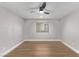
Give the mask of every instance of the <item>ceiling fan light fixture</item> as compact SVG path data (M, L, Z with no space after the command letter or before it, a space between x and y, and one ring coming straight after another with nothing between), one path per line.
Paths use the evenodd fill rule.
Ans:
M40 13L44 13L44 11L39 11Z

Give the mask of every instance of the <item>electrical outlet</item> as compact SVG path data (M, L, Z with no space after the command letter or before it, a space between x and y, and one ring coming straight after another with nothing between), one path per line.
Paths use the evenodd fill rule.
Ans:
M3 51L7 48L3 47L1 49L0 47L0 51Z

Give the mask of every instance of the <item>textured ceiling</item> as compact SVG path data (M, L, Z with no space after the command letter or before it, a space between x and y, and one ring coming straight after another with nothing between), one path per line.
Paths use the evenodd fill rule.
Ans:
M79 2L47 2L47 4L46 9L51 10L50 14L48 15L38 13L37 10L35 10L36 9L42 4L41 2L0 2L0 5L6 9L19 16L25 19L37 18L46 19L48 18L53 19L60 19L60 18L69 14L75 10L79 8ZM35 13L31 13L32 9L32 8L36 8L34 9L33 10L37 11Z

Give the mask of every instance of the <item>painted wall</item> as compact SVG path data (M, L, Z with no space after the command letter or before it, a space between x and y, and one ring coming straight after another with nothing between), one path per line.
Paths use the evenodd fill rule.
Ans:
M23 37L23 19L22 19L11 13L7 10L1 7L0 8L0 55L14 46L21 41L22 41Z
M79 51L79 10L76 10L76 12L72 13L64 18L62 19L65 21L63 25L62 38L64 42L65 42L74 48Z
M25 20L24 29L24 38L26 41L33 40L31 41L36 40L36 41L40 40L38 41L45 40L49 40L47 41L54 40L59 40L60 38L60 28L59 21L47 19L41 19L43 20L39 19L28 19L30 20ZM36 32L36 23L38 23L39 22L45 22L49 24L49 32L45 33L40 33Z

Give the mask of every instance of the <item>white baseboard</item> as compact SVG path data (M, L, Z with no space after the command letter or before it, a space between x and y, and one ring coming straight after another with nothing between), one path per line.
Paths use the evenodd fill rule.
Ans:
M7 54L12 51L17 47L23 43L25 41L21 41L21 42L17 44L13 47L1 54L1 57L5 56Z
M62 41L59 39L24 39L24 41Z
M68 44L63 41L61 41L61 42L72 50L78 54L79 54L79 51L74 48Z

